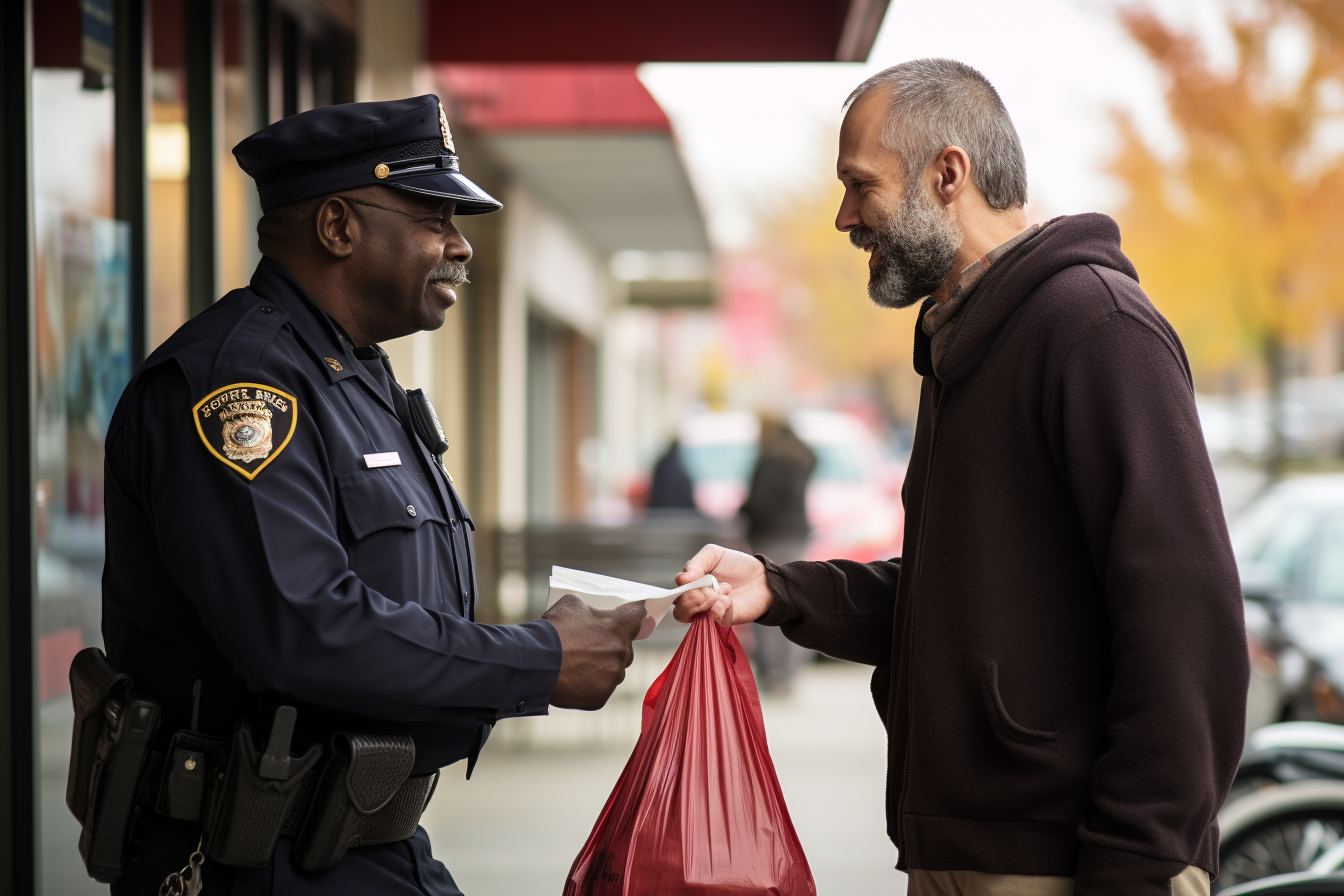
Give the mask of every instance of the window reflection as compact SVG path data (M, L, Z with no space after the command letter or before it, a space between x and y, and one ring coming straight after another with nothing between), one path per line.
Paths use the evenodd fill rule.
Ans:
M183 0L152 0L152 23L151 102L146 146L149 183L149 260L147 352L157 347L187 319L187 189L189 134L186 123L186 88L183 51Z
M100 579L104 557L103 488L103 443L111 413L130 375L129 304L129 226L112 218L113 93L109 90L83 90L84 73L74 68L37 68L32 79L34 222L34 324L36 349L35 422L38 672L40 770L39 811L43 894L74 894L107 890L86 877L76 849L78 827L63 803L72 716L67 675L71 658L86 645L100 645Z

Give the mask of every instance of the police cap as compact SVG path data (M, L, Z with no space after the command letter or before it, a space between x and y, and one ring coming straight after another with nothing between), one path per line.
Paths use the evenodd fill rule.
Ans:
M263 210L349 189L378 184L410 192L457 201L456 214L480 214L500 210L503 205L462 174L445 112L437 96L429 94L409 99L328 106L293 115L272 124L243 140L232 150L241 168L256 181Z

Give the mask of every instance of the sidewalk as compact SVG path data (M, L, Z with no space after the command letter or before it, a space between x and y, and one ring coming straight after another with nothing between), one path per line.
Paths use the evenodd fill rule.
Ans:
M504 722L491 739L470 782L462 780L463 766L447 769L424 820L437 856L449 867L466 896L559 896L569 867L587 837L638 736L640 698L670 657L668 651L641 651L627 678L606 708L596 714L552 710L551 717ZM828 662L801 669L792 695L763 701L770 747L790 812L815 877L819 896L894 896L905 893L904 875L894 870L895 850L884 833L885 734L868 695L869 668Z

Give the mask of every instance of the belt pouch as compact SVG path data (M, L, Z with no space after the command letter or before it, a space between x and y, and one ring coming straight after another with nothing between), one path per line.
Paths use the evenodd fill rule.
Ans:
M175 732L166 751L165 764L158 793L157 811L175 819L194 822L200 821L209 768L213 765L212 760L229 745L229 740L207 736L194 731L184 729Z
M227 762L213 765L210 771L216 785L209 790L205 815L207 857L224 864L246 867L264 867L270 863L283 826L297 798L305 791L304 782L321 756L322 748L317 743L292 761L289 776L283 780L267 779L258 774L262 757L255 748L250 725L245 721L239 723ZM215 771L222 764L224 772Z
M409 778L416 754L413 739L404 735L353 734L342 732L332 738L332 756L319 781L308 817L291 853L299 869L312 873L336 869L348 848L403 840L413 835L437 778L437 773Z
M101 882L113 882L122 876L126 855L127 836L140 798L141 779L151 753L150 747L161 718L157 702L131 693L131 677L113 671L101 651L90 647L78 653L71 667L72 696L76 715L67 785L67 805L83 827L77 845L89 875Z

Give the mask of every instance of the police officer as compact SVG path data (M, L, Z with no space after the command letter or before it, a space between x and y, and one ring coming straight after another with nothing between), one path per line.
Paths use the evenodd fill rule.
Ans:
M103 629L109 662L162 706L161 732L190 729L226 740L248 718L261 741L278 705L297 708L293 754L345 732L410 735L414 745L413 775L422 776L465 758L471 768L493 725L501 719L546 714L548 705L598 709L623 677L643 614L638 606L602 613L567 597L535 622L511 626L477 624L473 522L434 452L444 448L425 427L425 408L399 386L379 342L442 325L472 253L452 217L497 211L502 205L461 174L446 116L436 96L328 107L292 116L257 132L233 149L239 164L257 183L264 215L258 229L263 257L248 287L233 291L177 331L145 361L123 394L107 434L105 492L107 531ZM280 838L268 868L240 868L206 860L196 873L206 893L458 894L450 874L432 855L425 831L417 827L410 839L350 849L333 871L305 872L293 858L293 836ZM202 824L147 810L135 827L128 871L113 893L152 893L201 843Z

